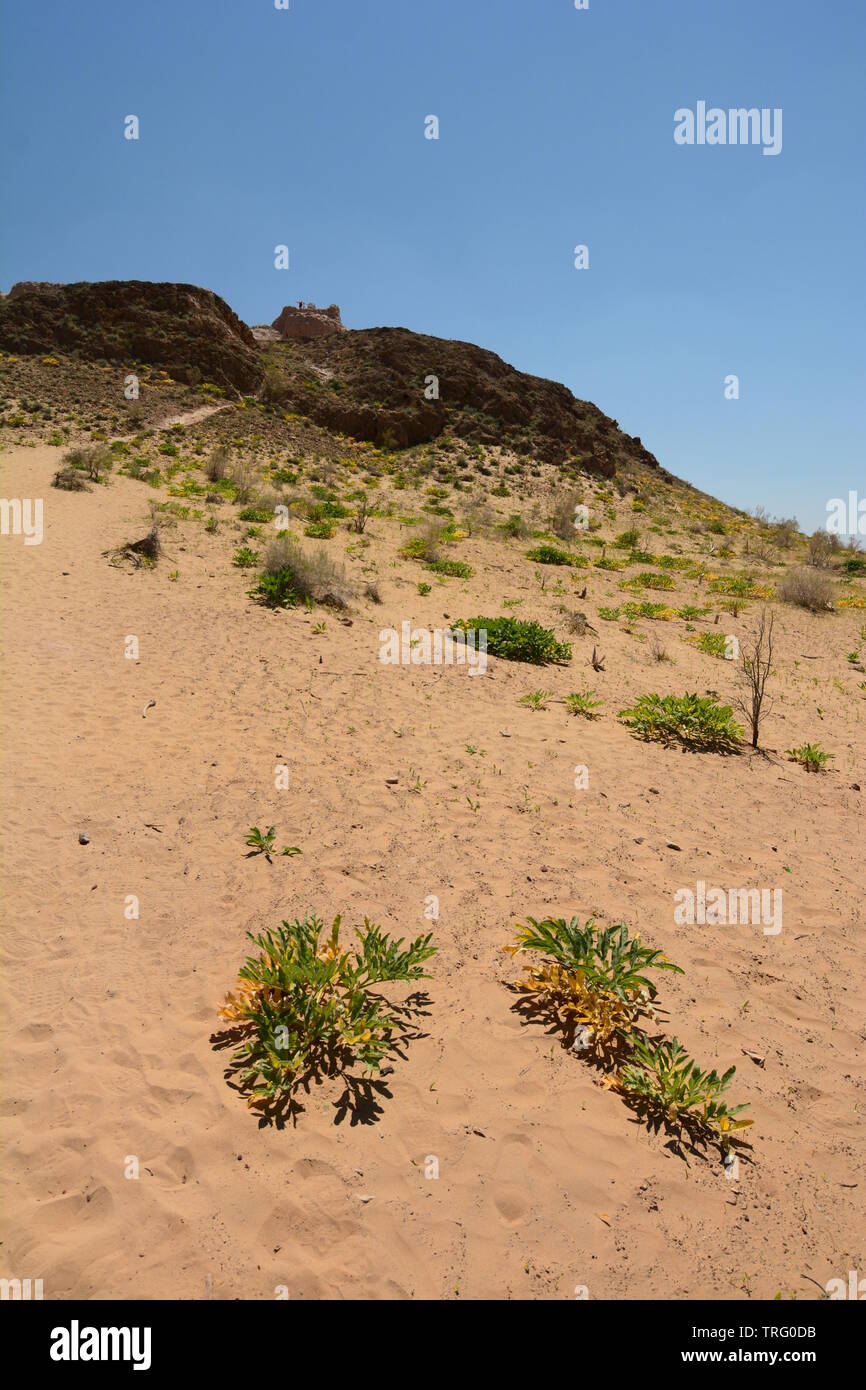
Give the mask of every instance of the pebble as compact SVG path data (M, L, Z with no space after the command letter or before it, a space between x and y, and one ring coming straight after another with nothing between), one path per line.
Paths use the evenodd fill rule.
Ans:
M90 836L83 832L80 832L78 836L78 842L82 845L86 845L90 843Z

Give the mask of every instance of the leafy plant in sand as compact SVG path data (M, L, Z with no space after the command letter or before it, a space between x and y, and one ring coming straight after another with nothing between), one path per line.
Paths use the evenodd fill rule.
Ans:
M518 703L537 711L543 710L547 707L547 703L553 696L553 692L540 689L528 693L519 698Z
M562 663L571 661L572 651L570 644L557 641L554 632L533 621L526 621L508 617L497 618L478 617L456 621L451 625L455 632L486 632L486 649L489 655L533 664Z
M271 826L265 833L258 827L252 827L245 839L245 843L251 847L253 853L263 853L268 862L272 862L271 857L275 847L275 827Z
M819 744L806 743L797 747L786 750L786 756L791 760L795 761L808 772L820 772L835 755L822 749Z
M504 949L514 957L527 952L540 959L538 964L527 964L523 978L514 985L515 990L538 999L568 1036L579 1027L587 1029L587 1046L611 1050L622 1041L630 1041L637 1018L657 992L646 971L655 970L683 971L667 959L662 951L643 946L638 937L630 938L625 922L601 930L592 916L582 928L577 917L570 920L547 918L541 921L531 918L518 928L516 943Z
M592 720L599 717L596 711L602 706L603 701L594 699L595 690L589 689L582 692L575 692L568 694L564 697L564 702L570 713Z
M271 857L275 850L275 827L271 826L265 833L257 827L252 827L245 839L245 843L252 848L249 858L256 854L263 853L268 861L273 862ZM301 848L294 846L284 846L280 852L280 856L291 857L301 854Z
M725 659L727 655L726 634L719 632L704 632L687 640L703 653L716 658Z
M680 697L671 695L664 697L653 693L643 695L632 708L619 711L621 720L641 738L666 743L678 741L688 747L731 751L740 743L744 729L734 721L732 707L719 705L714 697L690 694Z
M527 558L541 564L570 566L574 561L571 554L551 544L541 544L527 552Z
M240 969L236 990L228 994L218 1013L222 1019L244 1028L248 1035L234 1057L249 1106L266 1105L290 1094L300 1074L321 1063L360 1061L368 1072L376 1072L391 1048L391 1036L397 1020L386 1000L372 991L372 986L393 981L412 981L428 977L423 965L437 950L430 944L431 934L420 936L404 949L403 938L394 940L366 918L356 933L360 945L347 950L340 942L341 918L335 917L329 936L322 940L324 925L319 917L309 914L292 922L283 921L277 930L249 936L256 949Z
M636 1099L651 1111L662 1115L671 1122L687 1120L724 1138L734 1132L752 1126L753 1120L736 1118L748 1105L729 1106L723 1096L736 1070L733 1065L721 1076L714 1070L703 1072L676 1038L651 1041L642 1035L634 1037L631 1060L619 1071L615 1086L620 1092Z

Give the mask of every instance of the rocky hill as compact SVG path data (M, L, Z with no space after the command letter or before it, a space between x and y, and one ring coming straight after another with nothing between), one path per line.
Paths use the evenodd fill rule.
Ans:
M592 403L578 399L563 385L516 370L492 352L468 343L431 337L402 328L343 330L337 306L321 311L284 309L271 330L254 334L217 294L191 285L135 281L110 281L73 284L19 283L0 302L0 350L33 357L54 353L73 360L106 361L131 369L137 362L159 368L181 383L211 382L226 390L261 395L263 402L304 416L326 429L393 450L432 441L446 432L469 443L496 446L551 464L577 466L608 478L630 462L658 468L654 456ZM312 316L321 335L307 340ZM301 333L300 341L283 341Z
M469 442L501 446L555 464L576 463L593 472L612 477L618 465L629 461L657 467L657 461L638 439L627 435L595 405L575 398L564 385L518 371L492 352L469 343L437 338L398 327L346 331L312 343L262 347L269 365L266 391L289 402L323 426L394 449L431 441L446 429Z
M65 284L19 282L0 303L0 348L22 354L65 353L89 360L100 359L130 367L138 361L167 370L176 380L191 380L196 374L221 386L252 392L262 383L263 370L253 333L217 294L192 285L162 282L106 281Z

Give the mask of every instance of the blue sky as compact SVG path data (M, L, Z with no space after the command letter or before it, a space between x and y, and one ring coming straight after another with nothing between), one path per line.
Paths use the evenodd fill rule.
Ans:
M808 530L825 522L827 499L866 487L863 414L866 232L864 173L866 6L785 0L691 0L594 0L580 12L571 0L294 0L285 12L270 0L0 1L0 167L4 208L0 232L0 287L21 279L70 280L120 278L190 281L214 289L248 322L270 321L287 301L339 302L348 327L391 324L480 343L525 370L559 379L637 433L667 468L730 503L796 516ZM674 111L704 100L710 106L783 108L783 151L771 158L755 146L680 147L673 142ZM124 116L140 117L140 141L123 139ZM424 119L434 113L441 123L438 142L424 139ZM273 268L277 243L290 246L290 270ZM589 246L589 270L574 270L573 247ZM726 375L740 377L740 399L724 399Z

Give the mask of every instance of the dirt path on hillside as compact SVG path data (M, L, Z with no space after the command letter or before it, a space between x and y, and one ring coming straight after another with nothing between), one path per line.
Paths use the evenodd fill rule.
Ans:
M197 423L211 416L233 407L232 401L216 404L209 404L190 411L168 417L153 427L160 432L169 429L177 425L189 426Z

